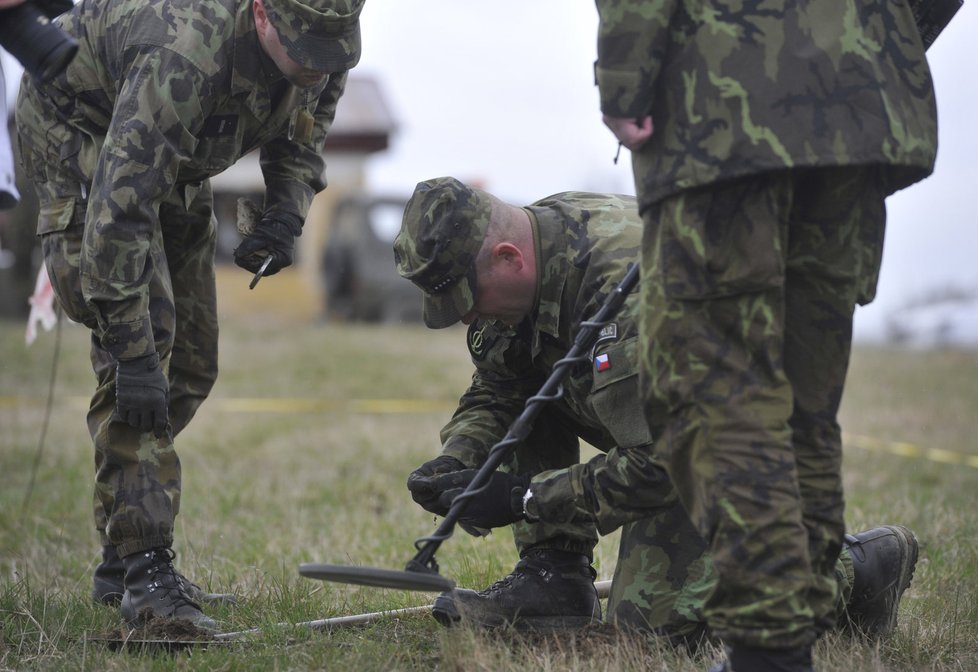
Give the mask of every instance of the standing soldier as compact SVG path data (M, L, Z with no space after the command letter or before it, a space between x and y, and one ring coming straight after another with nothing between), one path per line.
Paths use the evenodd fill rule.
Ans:
M563 384L563 397L546 405L502 471L495 472L488 488L468 503L461 520L468 530L512 524L520 560L512 573L482 592L458 588L436 598L432 614L445 625L463 619L478 625L541 629L580 627L601 618L590 559L598 536L624 526L606 618L619 625L650 631L676 642L694 645L706 634L702 605L716 584L705 542L692 525L652 447L662 422L646 423L638 390L638 295L628 297L615 319L603 327L589 357L574 368ZM422 289L425 324L435 329L461 322L469 325L467 342L476 372L452 419L442 430L442 454L412 472L407 483L415 501L434 514L445 515L458 492L471 478L573 344L581 321L595 314L638 255L643 228L634 197L576 192L559 193L520 208L447 177L421 182L406 206L401 230L394 243L399 272ZM852 536L835 566L838 585L837 618L869 636L885 636L895 624L900 597L909 584L917 556L912 532L900 526L884 526ZM580 464L581 438L605 453Z
M728 647L727 672L811 671L813 641L831 625L838 589L832 573L845 535L841 434L837 419L849 359L854 310L875 296L885 228L885 197L930 175L936 155L937 125L933 85L910 3L885 0L770 0L762 3L629 0L597 0L599 19L597 78L604 121L633 155L633 170L644 227L641 293L642 387L648 418L666 411L664 432L655 446L688 512L710 547L719 582L705 605L706 621Z
M260 220L234 253L238 266L271 275L292 263L294 246L314 195L326 186L321 152L348 74L360 56L359 14L364 0L84 0L60 18L63 29L79 41L80 51L65 72L45 83L24 79L18 102L17 117L24 164L41 200L38 231L49 276L66 315L92 330L91 358L98 381L87 418L96 464L95 518L104 553L94 575L94 599L107 603L121 602L121 614L133 626L144 616L184 618L204 627L215 627L197 603L208 596L174 570L172 547L181 491L180 463L172 443L210 392L217 374L217 326L214 265L216 229L209 178L257 148L267 189Z

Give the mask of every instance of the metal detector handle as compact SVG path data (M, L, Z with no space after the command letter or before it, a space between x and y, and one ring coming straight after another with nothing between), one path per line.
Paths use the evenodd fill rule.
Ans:
M595 343L603 326L616 316L627 297L639 281L639 264L633 263L621 281L608 296L595 316L590 320L582 322L574 343L565 357L555 363L550 375L537 394L526 401L524 409L512 424L504 438L491 449L485 461L465 490L456 497L444 519L432 535L419 538L414 542L418 552L407 564L406 571L425 572L438 571L434 556L441 543L452 536L454 528L469 500L488 484L492 474L512 451L529 433L533 421L546 403L562 396L561 384L574 364L580 361Z

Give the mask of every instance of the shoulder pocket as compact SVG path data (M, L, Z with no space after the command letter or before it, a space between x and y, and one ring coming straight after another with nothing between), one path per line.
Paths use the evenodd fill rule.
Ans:
M626 448L652 443L652 436L644 415L638 381L638 337L633 337L601 349L592 358L593 385L589 401L596 416L611 435L619 447Z

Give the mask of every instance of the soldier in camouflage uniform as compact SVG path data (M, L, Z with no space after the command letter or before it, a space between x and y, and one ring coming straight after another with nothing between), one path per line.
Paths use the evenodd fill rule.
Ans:
M362 0L84 0L60 18L62 28L82 43L77 57L63 74L44 84L24 79L18 101L17 118L24 163L41 199L38 233L50 278L65 314L92 330L91 358L98 382L88 415L96 462L95 519L103 546L103 561L96 570L94 597L109 604L121 600L122 615L133 624L146 608L161 617L182 617L212 628L196 601L206 596L172 568L173 525L181 495L180 465L173 442L209 393L216 379L218 334L214 264L216 229L209 178L257 148L267 189L260 221L235 251L235 263L254 273L268 256L267 276L288 265L313 196L326 186L322 148L348 74L360 55L359 16Z
M638 295L629 297L613 321L603 327L588 360L569 373L561 400L545 405L526 440L519 444L485 497L474 500L463 515L464 528L491 527L511 523L521 559L512 574L483 592L457 589L439 596L432 607L434 616L447 625L461 618L486 626L509 624L533 629L580 626L601 618L590 564L597 537L624 525L607 614L608 621L695 644L704 634L703 603L716 582L703 539L693 527L652 448L654 434L662 427L646 424L638 389ZM594 315L640 251L642 224L634 197L576 192L559 193L519 209L449 177L420 182L406 207L401 231L393 244L400 274L423 289L425 324L437 329L461 322L469 324L467 341L476 372L451 421L441 430L442 454L413 472L407 481L414 500L428 510L444 516L455 496L550 375L554 363L569 351L581 321ZM889 557L896 526L873 530L844 551L836 566L840 613L845 605L861 627L891 628L902 588L897 566ZM531 477L533 497L545 503L534 522L524 519L522 496ZM581 465L580 438L604 452ZM479 509L502 507L501 518L473 520ZM594 503L599 513L575 502L581 498Z
M837 588L832 572L845 532L838 411L849 357L854 309L874 297L884 233L886 196L929 175L936 155L936 107L930 74L910 6L889 0L772 0L764 3L624 0L596 0L600 19L596 76L605 122L632 153L635 181L644 227L641 294L642 388L649 417L666 409L667 419L656 449L694 522L709 544L719 583L703 608L711 628L729 647L722 670L812 670L811 642L831 624ZM908 537L900 545L907 569L917 545Z

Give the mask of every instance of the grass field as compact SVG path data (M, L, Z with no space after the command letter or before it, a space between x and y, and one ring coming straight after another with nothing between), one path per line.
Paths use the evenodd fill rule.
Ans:
M87 360L88 333L80 327L64 326L50 424L37 460L55 341L53 332L25 349L22 324L0 324L0 670L326 669L339 670L706 670L717 651L696 659L603 630L566 637L532 640L441 628L425 613L323 632L275 625L428 604L434 595L323 583L298 576L297 566L304 561L400 568L414 555L413 540L434 530L435 520L412 503L403 484L409 470L438 452L438 433L468 381L470 370L461 330L427 331L420 327L378 328L342 325L285 325L228 315L222 322L221 377L210 400L177 442L185 474L176 545L179 568L200 584L240 595L239 605L209 610L226 630L260 629L242 641L176 652L111 650L88 639L118 627L118 613L90 602L91 575L99 551L91 523L92 453L83 418L93 379ZM920 538L922 555L894 637L875 647L832 634L819 643L816 653L819 670L978 670L978 353L858 349L854 356L842 419L848 442L845 471L850 529L895 522L911 527ZM438 550L442 573L469 587L481 587L509 572L516 558L506 532L477 540L460 532ZM609 535L599 546L596 563L601 580L612 577L617 536ZM26 501L36 459L36 479Z

